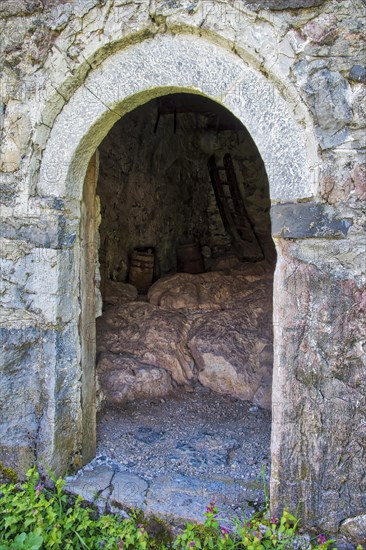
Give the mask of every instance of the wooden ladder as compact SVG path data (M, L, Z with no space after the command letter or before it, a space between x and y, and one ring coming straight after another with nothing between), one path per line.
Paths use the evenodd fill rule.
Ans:
M208 162L208 169L221 217L225 228L232 238L234 246L241 260L246 258L246 248L248 248L248 243L255 243L258 247L258 260L264 259L264 252L260 241L257 235L253 224L249 216L240 191L237 180L231 155L226 153L223 160L223 167L216 164L215 154L211 156ZM220 172L225 172L226 179L222 180L220 176Z

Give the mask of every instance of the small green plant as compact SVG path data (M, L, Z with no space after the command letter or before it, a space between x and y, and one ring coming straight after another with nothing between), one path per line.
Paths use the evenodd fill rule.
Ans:
M64 480L55 478L53 491L47 489L40 479L36 469L32 468L27 473L27 481L19 485L12 483L0 486L0 550L11 549L37 550L42 549L56 549L60 548L73 550L101 548L108 549L148 549L148 535L145 529L137 525L133 519L122 519L118 516L110 515L98 516L92 508L86 506L82 498L72 499L63 492Z
M173 540L168 526L158 518L145 518L139 510L128 520L116 515L99 515L96 510L87 505L81 497L73 498L63 491L64 480L53 478L53 490L46 487L35 468L31 468L27 474L27 480L23 483L12 483L0 485L0 550L46 550L50 549L77 550L93 550L103 548L107 550L166 550L170 549L179 550L203 549L222 550L230 549L265 550L269 549L280 550L324 550L334 548L332 540L327 540L324 535L319 535L312 540L301 533L298 519L287 510L278 518L270 515L268 497L265 491L266 502L265 509L244 520L237 518L225 523L220 520L216 501L212 500L205 511L203 523L188 523L183 531ZM364 550L360 545L356 550Z
M184 532L175 539L173 546L176 550L205 549L215 549L219 550L228 549L267 550L272 549L285 550L304 549L325 550L335 542L331 539L327 540L324 535L318 535L315 541L311 541L306 537L301 537L299 530L299 520L285 509L280 519L269 513L269 497L267 492L264 467L262 469L262 481L264 490L265 504L263 509L257 512L249 519L233 519L231 524L221 522L215 498L212 500L206 509L204 523L200 525L188 523Z
M250 520L234 520L231 526L221 524L215 500L212 500L205 512L205 522L201 525L188 523L184 532L176 538L172 547L178 550L218 549L239 549L256 550L279 549L292 550L296 548L303 549L325 550L333 544L334 540L327 540L324 535L320 535L312 542L305 538L303 539L298 533L299 520L286 510L283 513L281 519L269 515L268 508L263 512L255 514Z

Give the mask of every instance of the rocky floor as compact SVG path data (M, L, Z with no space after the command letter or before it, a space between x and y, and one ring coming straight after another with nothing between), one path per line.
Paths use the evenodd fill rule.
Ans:
M268 483L270 459L270 412L235 398L218 394L198 384L193 388L177 388L168 396L129 403L122 406L105 408L99 415L98 424L97 458L75 476L67 479L67 489L95 502L101 510L127 510L138 507L149 515L157 515L178 526L188 520L201 521L207 504L215 496L223 519L238 515L248 517L264 499L262 466Z

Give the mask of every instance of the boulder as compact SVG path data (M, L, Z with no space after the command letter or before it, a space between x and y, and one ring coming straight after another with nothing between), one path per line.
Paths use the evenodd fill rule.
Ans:
M271 310L272 303L273 270L266 265L258 264L245 264L229 271L223 272L212 272L195 275L182 273L160 279L150 289L148 295L149 302L154 305L171 310L185 309L190 310L211 310L247 308L249 303L261 304L262 309Z
M108 309L97 322L97 332L98 352L129 356L148 366L160 368L169 371L176 382L184 384L194 376L192 370L193 364L192 359L186 348L186 344L190 323L186 316L179 313L168 311L147 303L137 302L131 302L122 306L118 306Z
M185 384L198 379L200 383L214 391L250 401L270 409L271 397L273 350L272 345L272 269L262 262L257 264L243 264L232 270L199 274L180 273L160 280L151 287L148 297L150 303L132 302L107 309L97 324L98 352L102 354L97 368L100 387L104 398L111 402L120 403L142 397L165 395L171 390L173 381L179 384Z
M361 545L365 542L366 526L366 513L358 516L346 519L347 520L343 521L340 527L340 531L341 535L346 536L348 540Z
M122 354L118 355L107 353L103 353L100 357L97 366L97 371L99 386L102 393L102 399L113 404L122 404L136 399L160 396L165 395L172 390L172 381L171 374L164 369L146 365L133 358Z
M138 291L133 285L117 281L107 280L104 287L103 305L106 306L114 305L118 305L136 300L138 295Z
M237 266L240 262L239 258L234 254L226 254L228 255L220 256L212 260L211 269L213 271L218 271L230 269Z
M208 316L202 316L193 322L188 338L188 346L198 369L198 378L201 384L221 394L228 394L241 399L250 401L265 408L271 408L272 365L273 361L272 328L269 317L264 315L254 316L244 311L230 311L213 312Z
M199 289L196 283L197 275L193 275L185 273L181 273L161 279L154 284L149 290L148 295L148 299L151 304L171 310L184 309L198 309L200 302Z

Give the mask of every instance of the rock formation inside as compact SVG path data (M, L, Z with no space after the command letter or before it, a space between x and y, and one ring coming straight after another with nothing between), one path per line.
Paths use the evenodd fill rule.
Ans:
M103 313L97 324L97 368L99 404L120 405L134 400L168 395L178 387L199 384L219 393L231 396L270 409L273 347L272 342L272 288L275 253L270 231L268 183L263 163L254 143L245 129L229 112L211 100L190 94L174 94L152 101L125 116L116 124L100 146L100 171L97 192L100 201L99 254ZM240 249L222 210L222 203L215 193L207 163L213 154L218 165L222 165L225 153L231 156L237 180L237 191L243 199L251 230L243 235ZM149 287L137 289L131 282L134 250L150 252L153 262ZM179 250L191 242L195 246L193 262L182 266L179 260ZM220 180L227 181L226 170L221 170Z

